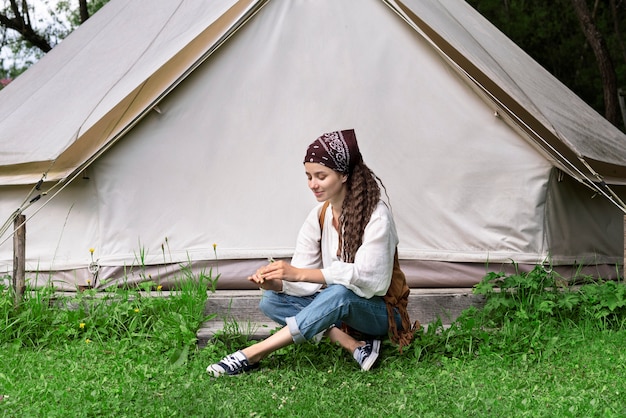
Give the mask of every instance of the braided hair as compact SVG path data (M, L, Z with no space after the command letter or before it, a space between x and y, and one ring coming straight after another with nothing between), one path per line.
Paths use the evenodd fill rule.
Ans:
M369 167L361 160L355 165L346 182L347 187L342 209L342 213L339 221L343 239L342 258L344 262L353 263L355 255L363 241L363 236L365 228L369 222L372 215L377 206L381 196L381 186L385 189L383 184L379 177L375 175Z

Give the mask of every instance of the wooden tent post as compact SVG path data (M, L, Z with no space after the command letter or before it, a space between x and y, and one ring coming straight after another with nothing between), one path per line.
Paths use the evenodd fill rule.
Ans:
M20 214L16 218L14 222L13 253L14 251L13 276L13 286L15 294L15 307L20 305L25 289L25 236L26 232L25 223L25 215Z

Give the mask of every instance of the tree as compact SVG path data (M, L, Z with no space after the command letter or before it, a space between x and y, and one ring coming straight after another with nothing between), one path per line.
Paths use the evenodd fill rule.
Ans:
M17 2L17 0L9 0L9 7L4 11L0 13L0 24L8 30L12 30L19 33L24 40L45 53L52 49L50 42L47 36L35 31L30 14L30 8L25 1Z
M615 125L619 124L619 110L618 97L617 76L605 41L597 26L585 0L571 0L573 6L583 32L594 53L600 73L604 95L605 118ZM596 0L596 5L598 4L598 0Z
M0 10L0 53L0 70L0 79L15 77L46 53L105 4L109 0L78 0L78 8L73 8L69 0L4 0L4 5ZM47 11L47 18L44 23L34 17L36 11L51 4Z

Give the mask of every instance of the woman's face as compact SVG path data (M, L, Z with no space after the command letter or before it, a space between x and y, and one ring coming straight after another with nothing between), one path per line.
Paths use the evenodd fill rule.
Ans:
M308 186L313 192L318 202L329 200L334 207L341 207L345 194L345 187L347 176L339 173L329 168L317 163L304 163L306 173L308 180Z

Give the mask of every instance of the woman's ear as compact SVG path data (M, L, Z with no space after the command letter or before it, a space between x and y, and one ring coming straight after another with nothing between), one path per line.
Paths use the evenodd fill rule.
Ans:
M342 182L342 183L346 183L348 178L348 175L347 174L343 174L341 178Z

